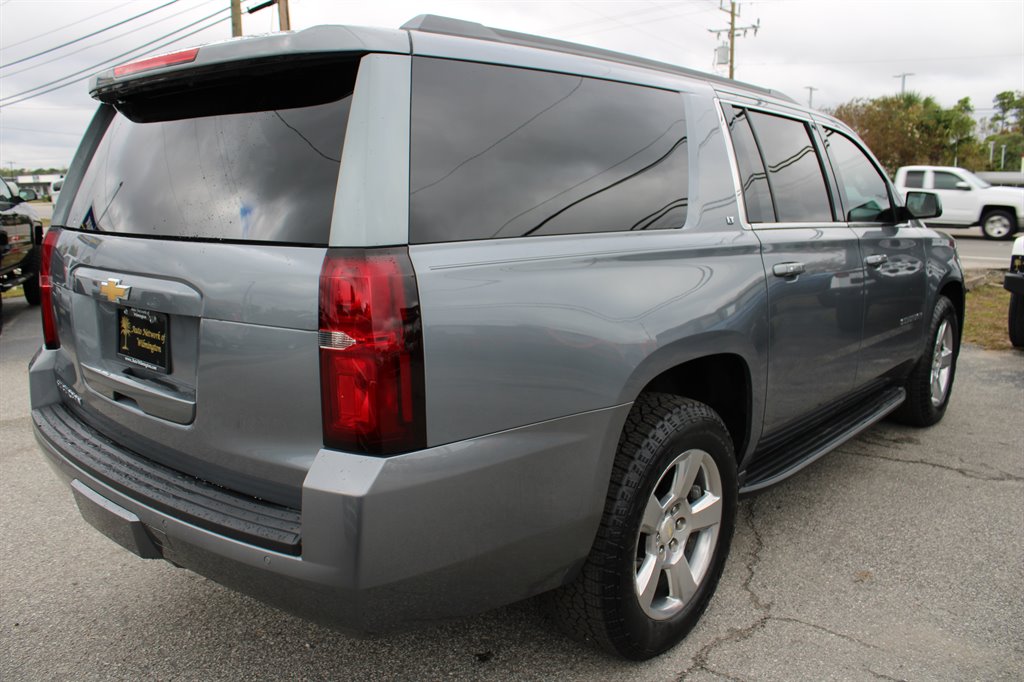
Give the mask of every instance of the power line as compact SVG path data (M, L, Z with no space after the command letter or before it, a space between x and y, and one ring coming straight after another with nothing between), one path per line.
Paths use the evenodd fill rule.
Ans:
M111 29L152 13L179 1L180 0L169 0L168 2L134 16L70 41L15 61L0 65L0 69L15 65L46 54L105 32Z
M636 15L609 15L609 21L615 22L601 27L602 20L594 20L597 24L590 28L583 28L569 29L565 35L571 38L578 36L588 36L622 27L629 28L645 33L639 26L659 21L664 22L705 12L707 10L699 9L695 11L683 13L671 12L666 15L652 17L638 21L627 22L622 21L617 17L631 17ZM677 47L678 44L667 41ZM668 7L664 9L672 9Z
M13 105L87 79L92 76L95 71L108 64L134 53L138 56L160 49L211 27L224 20L218 19L196 30L183 35L149 50L139 51L163 39L213 17L226 11L229 8L223 8L214 13L125 52L105 60L97 64L36 87L0 99L0 108ZM24 96L78 75L86 72L84 76L28 96ZM20 98L12 102L6 100Z
M679 47L678 43L667 39L664 37L639 27L639 24L645 22L638 22L633 24L629 24L612 15L609 15L598 11L590 5L579 5L583 8L606 19L614 22L622 26L648 35L658 40L671 45L675 48Z
M77 26L82 23L103 15L120 9L132 3L132 0L128 0L127 2L107 9L66 25L52 29L43 33L0 47L0 51L4 50L33 41L71 27Z
M18 70L1 75L0 78L8 78L52 63L90 49L103 45L105 43L98 43L96 44L86 45L70 52L55 56L45 61L30 65ZM161 18L147 24L130 29L125 32L109 38L108 41L122 38L155 25L181 16L197 9L210 2L210 0L204 0L190 9L183 10L176 14Z
M155 47L151 50L135 55L138 57L167 47L198 33L200 33L212 27L225 20L225 18L217 19L202 27ZM89 78L92 74L87 75L51 88L35 94L30 95L14 102L0 103L0 109L18 104L55 91Z

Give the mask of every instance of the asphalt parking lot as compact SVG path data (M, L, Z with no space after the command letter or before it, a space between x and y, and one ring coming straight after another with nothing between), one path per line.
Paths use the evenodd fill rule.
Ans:
M741 503L741 519L724 578L703 621L682 645L643 665L621 662L567 640L548 624L536 599L464 620L383 638L357 639L297 620L166 563L136 559L82 522L69 493L44 464L35 444L28 414L26 364L40 341L38 312L19 299L5 300L0 350L0 680L92 679L398 679L845 680L1022 679L1024 666L1024 353L963 350L950 410L940 425L923 431L883 423L777 487Z

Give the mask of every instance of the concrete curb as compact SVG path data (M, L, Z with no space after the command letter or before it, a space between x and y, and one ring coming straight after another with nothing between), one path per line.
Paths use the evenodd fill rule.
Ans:
M965 289L969 292L981 286L992 284L1001 284L1003 277L1004 271L1001 269L988 268L984 269L967 269L964 274L964 281Z

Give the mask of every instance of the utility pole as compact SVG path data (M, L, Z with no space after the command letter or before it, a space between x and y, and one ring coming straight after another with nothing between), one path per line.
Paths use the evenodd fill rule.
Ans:
M723 4L720 5L720 10L729 14L729 29L707 29L718 37L723 33L727 33L729 37L729 71L728 78L734 79L735 63L735 38L741 36L746 37L748 31L752 30L755 36L760 26L759 18L754 24L740 27L736 27L736 17L739 16L738 3L733 0L730 1L728 10L724 6L724 0L720 0Z
M240 37L242 33L241 4L241 0L231 0L230 4L231 12L231 17L232 37Z
M289 0L278 0L279 22L279 27L280 31L291 31L290 25Z
M803 86L809 91L808 104L808 108L813 108L813 92L819 89L813 86Z
M279 31L290 31L290 17L288 4L288 0L267 0L267 1L247 9L247 13L252 14L263 9L270 7L276 4L278 6L279 18Z
M899 78L901 81L900 95L902 96L905 95L906 90L905 86L907 77L916 75L913 73L906 72L892 76L895 78Z

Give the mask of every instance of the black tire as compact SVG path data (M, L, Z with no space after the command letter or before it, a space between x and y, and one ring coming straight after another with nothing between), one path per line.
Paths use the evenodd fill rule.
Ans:
M551 602L556 620L568 634L582 640L593 642L612 654L635 660L650 659L675 645L695 626L715 591L725 563L735 525L737 492L735 455L731 438L720 417L708 405L672 395L652 393L641 396L635 403L620 438L602 520L592 550L575 581L553 593ZM692 488L681 478L679 487L690 492L681 497L671 492L676 476L687 470L686 464L699 463ZM668 591L669 576L690 576L691 584L677 577L674 584L693 592L688 599L675 599ZM638 572L655 577L644 581L649 587L650 605L642 606L635 585L641 578ZM661 532L642 532L654 517ZM716 506L710 517L696 514ZM690 563L699 575L694 581ZM660 608L655 618L648 612ZM711 524L719 511L721 520ZM690 531L688 523L699 529Z
M986 211L981 217L980 223L982 228L983 234L986 239L1001 240L1009 240L1013 239L1018 227L1016 221L1016 217L1009 211L1002 209L991 209Z
M33 267L31 275L22 285L24 296L29 305L35 306L40 304L41 298L39 284L39 275L40 247L33 248L31 253L26 257L25 262Z
M894 414L895 420L909 425L921 427L930 426L941 420L947 408L952 391L960 342L959 322L955 308L950 300L944 296L939 296L933 311L927 337L928 341L923 353L915 365L905 384L907 399ZM946 349L950 352L948 368L948 379L945 383L945 389L939 396L933 395L933 363L938 352L945 353ZM937 343L940 332L946 337L945 348L940 349Z
M1008 323L1009 337L1013 346L1019 348L1024 348L1024 294L1011 294L1008 310Z
M30 306L36 306L40 304L41 299L38 273L24 282L23 283L23 292L26 300Z

